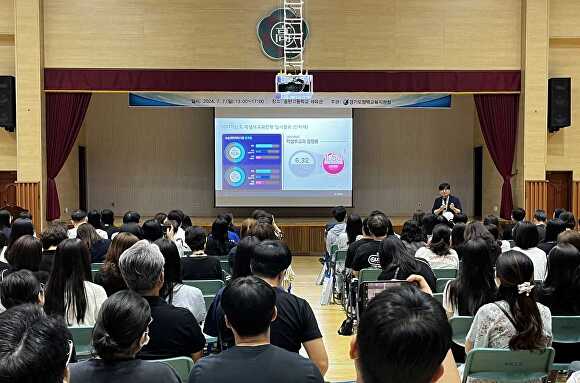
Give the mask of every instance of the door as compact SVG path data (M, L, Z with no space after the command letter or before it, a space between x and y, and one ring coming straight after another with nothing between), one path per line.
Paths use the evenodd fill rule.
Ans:
M547 214L550 218L556 208L563 208L567 210L571 210L572 184L572 171L551 171L546 173L546 178L548 182L547 187L547 207L548 209Z
M17 173L14 171L0 171L0 208L9 204L16 204L16 189L13 185L16 181L17 177Z

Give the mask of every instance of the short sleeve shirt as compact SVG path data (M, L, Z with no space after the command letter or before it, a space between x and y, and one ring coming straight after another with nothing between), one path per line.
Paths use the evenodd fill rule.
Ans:
M69 365L71 377L70 382L95 383L100 383L104 382L111 383L139 382L140 383L180 383L181 381L175 371L165 363L149 362L134 359L118 361L106 361L99 359L89 359L89 360Z
M365 268L380 268L379 249L380 249L381 241L371 240L367 242L362 244L357 248L352 266L352 270L359 271Z

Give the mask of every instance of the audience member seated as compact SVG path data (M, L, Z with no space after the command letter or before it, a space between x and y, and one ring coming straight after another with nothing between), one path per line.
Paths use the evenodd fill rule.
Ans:
M545 239L546 233L546 222L547 218L546 213L544 210L539 209L534 212L534 216L532 221L536 226L538 231L539 237L539 243L543 243Z
M353 243L359 239L363 238L363 223L362 219L358 214L352 213L347 217L345 231L341 233L338 237L336 241L337 249L339 251L347 251L348 247Z
M456 223L452 229L451 232L451 248L458 252L460 258L459 249L465 241L465 230L467 225L463 223Z
M20 383L42 382L47 383L68 383L69 379L68 365L73 353L73 344L65 324L58 318L47 316L39 305L26 304L14 307L0 315L0 378L3 382Z
M380 268L379 250L381 246L381 242L387 235L389 222L387 217L381 214L376 214L368 217L367 222L368 231L370 235L370 240L365 241L357 246L351 266L354 271L357 272L365 268Z
M538 248L539 235L535 225L527 220L518 225L515 235L515 242L516 246L512 249L520 252L528 256L532 260L534 267L534 280L538 280L543 281L546 276L547 257L545 252Z
M103 209L101 212L101 216L102 228L107 234L108 238L111 239L113 234L119 231L119 228L114 225L114 213L112 210L108 209Z
M352 266L356 252L358 249L358 247L366 243L374 241L369 232L368 227L368 217L365 217L362 221L362 236L354 242L350 244L348 248L345 262L345 266L347 270L352 268Z
M455 367L450 352L452 331L442 307L435 299L410 284L389 287L370 301L360 320L357 335L352 338L350 348L350 356L355 362L359 383L420 383L435 382L440 380L451 381ZM425 291L429 290L422 281Z
M580 232L574 231L565 231L558 235L558 244L570 244L577 248L580 252Z
M103 225L101 219L101 213L98 213L100 212L96 210L92 210L87 213L87 219L88 223L92 225L99 236L104 239L108 239L109 238L107 232L103 230Z
M259 278L248 276L233 280L224 290L221 303L225 314L225 321L234 334L236 346L215 355L210 356L201 360L194 366L189 379L189 383L229 383L234 381L263 383L275 381L280 383L309 382L323 382L322 376L316 365L296 353L290 352L271 344L270 327L277 320L278 295L272 287Z
M514 223L514 225L512 229L513 236L515 237L517 229L520 223L521 223L525 220L526 212L523 208L514 208L511 214L511 218Z
M154 217L162 226L167 218L167 214L163 212L159 212Z
M410 255L415 256L416 251L420 248L426 246L427 238L420 225L418 221L412 220L407 220L403 225L401 234L401 238Z
M512 249L515 245L514 236L514 224L510 222L508 222L501 225L503 226L502 233L502 253Z
M487 304L481 307L475 315L474 320L467 336L465 348L467 353L475 348L496 348L516 350L540 350L551 345L552 340L551 319L550 309L536 302L534 291L534 265L528 256L518 251L512 250L501 255L498 259L496 266L496 274L500 284L496 302Z
M108 296L110 296L119 291L127 289L127 286L120 272L119 265L119 259L122 253L140 240L137 237L129 233L121 232L112 240L111 245L105 257L104 263L99 272L95 276L95 282L104 288Z
M122 220L123 224L127 224L132 223L139 224L140 222L141 217L139 213L134 211L129 211L125 213Z
M185 242L192 252L191 256L186 256L181 259L182 276L184 280L219 280L223 279L223 274L221 264L218 258L207 256L204 251L206 243L206 234L204 229L198 226L192 226L185 231Z
M548 221L546 225L545 236L544 242L539 244L538 247L548 255L552 249L552 248L556 246L558 238L558 235L566 230L566 226L565 226L564 222L559 219L553 219Z
M254 236L254 231L256 224L256 220L252 218L248 218L241 222L240 229L240 240L250 235ZM228 255L229 261L230 266L233 266L235 257L237 252L237 245L230 250Z
M459 260L457 252L450 248L450 241L451 231L448 226L440 224L433 229L433 235L428 245L418 250L415 255L416 258L422 258L428 261L430 265L433 269L440 269L444 268L449 269L458 269L459 265Z
M436 287L436 278L431 268L426 260L420 258L416 258L410 254L406 247L400 239L395 236L389 236L383 240L379 253L382 272L378 278L380 280L405 280L411 275L421 275L427 282L433 291Z
M143 239L147 240L150 242L154 242L162 238L164 234L162 226L156 219L151 219L144 222L142 226Z
M151 383L182 383L174 370L164 363L143 361L135 358L136 354L149 342L149 328L151 321L151 310L147 301L133 291L126 290L114 294L105 301L102 307L92 334L92 343L96 356L88 360L70 365L71 383L79 382L88 383L123 383L128 382Z
M106 300L107 296L103 287L90 282L90 257L88 249L80 239L67 239L58 245L54 258L54 262L45 293L45 309L48 314L63 316L68 326L83 325L92 327L95 323L102 303Z
M179 252L175 243L169 239L163 238L154 242L159 248L164 258L165 263L164 270L164 283L160 291L160 297L164 299L167 303L176 307L181 307L189 310L194 316L199 324L204 321L206 314L206 310L204 298L200 289L183 284Z
M228 239L233 242L237 244L238 243L240 239L239 230L235 227L234 222L234 218L233 213L229 212L228 213L220 214L219 217L223 217L228 223Z
M567 211L560 213L559 219L560 219L565 223L566 229L567 230L575 230L576 225L576 221L573 213L568 211Z
M443 305L447 313L448 317L455 316L474 316L480 307L488 303L493 302L496 294L496 288L494 270L489 255L489 250L487 242L481 238L466 241L458 251L462 261L459 266L457 278L449 282L445 287L444 294Z
M113 232L112 239L114 239L120 232L130 233L140 239L143 239L143 232L141 226L139 226L139 224L132 222L128 222L130 223L124 223L120 228L118 232L114 233Z
M7 253L6 256L9 266L8 270L3 270L0 276L2 277L14 271L25 269L34 273L41 283L46 283L50 274L43 271L39 271L39 267L42 259L42 244L40 240L30 235L26 235L21 237L15 242Z
M86 223L80 225L77 229L77 238L83 241L89 250L91 259L91 263L102 263L108 250L112 241L107 238L105 239L99 236L97 232L91 224Z
M63 225L59 224L50 224L40 233L40 239L42 243L42 259L39 268L39 270L49 273L51 272L55 254L58 244L68 238L67 231Z
M457 213L459 214L455 214L453 218L453 223L456 224L460 223L467 224L469 219L468 218L464 213Z
M9 274L0 281L0 299L3 307L2 311L12 308L12 307L24 304L35 304L44 305L44 292L41 284L34 274L30 270L23 269Z
M330 228L326 234L326 250L327 254L331 254L331 248L337 244L339 236L345 232L347 225L345 221L347 213L345 208L342 206L337 206L331 211L335 221L334 225Z
M561 214L562 213L566 211L566 209L560 208L556 208L554 211L553 215L553 219L559 219Z
M491 234L484 224L478 221L474 221L467 224L464 237L466 241L477 239L483 239L486 241L490 259L492 265L495 265L497 259L501 253L501 244L497 240L495 236Z
M227 256L232 248L235 246L235 242L231 241L228 237L229 228L229 224L227 220L223 217L219 217L212 223L211 234L207 238L207 244L206 242L205 252L207 255L218 256Z
M424 215L421 224L424 233L427 238L427 242L431 239L433 230L434 228L437 224L438 220L436 215L430 213Z
M0 254L0 262L7 264L6 254L14 243L22 236L27 235L34 235L34 227L30 219L22 218L16 218L12 223L10 237L9 236L6 246L2 250Z
M4 235L4 234L0 232L0 252L4 252L4 250L7 244L7 239ZM9 266L7 262L4 262L0 261L0 271L3 270L8 269Z
M88 220L86 211L82 210L83 209L79 209L72 212L71 217L71 223L74 227L70 229L68 229L67 234L68 234L68 238L77 238L77 229L80 225L88 222Z
M185 230L182 226L183 221L185 214L180 210L173 210L168 213L165 222L167 225L168 221L175 221L177 228L174 232L172 240L174 240L180 250L180 254L190 250L187 247L185 240Z
M0 233L2 233L6 239L6 240L10 237L11 227L11 215L9 211L5 210L0 210Z
M193 226L191 219L188 215L184 215L181 226L184 231L188 228Z
M191 357L194 361L200 358L205 344L205 339L195 318L187 309L171 306L160 297L160 291L164 283L164 259L157 245L151 244L145 240L141 240L123 253L120 258L119 265L121 273L129 288L144 297L150 305L153 322L149 325L151 341L138 352L138 357L142 359L159 359L183 356Z
M536 297L538 301L548 307L553 315L580 315L580 253L572 244L559 244L552 249L548 256L548 263L546 280L538 289Z

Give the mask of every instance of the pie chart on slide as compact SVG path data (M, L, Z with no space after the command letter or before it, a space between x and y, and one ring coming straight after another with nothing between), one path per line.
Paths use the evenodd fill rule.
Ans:
M224 152L225 156L230 162L237 163L241 162L244 159L245 155L245 151L244 146L237 142L233 142L229 144L225 148Z
M243 185L246 178L246 176L244 170L238 167L232 167L227 169L224 176L227 183L232 187L239 187Z

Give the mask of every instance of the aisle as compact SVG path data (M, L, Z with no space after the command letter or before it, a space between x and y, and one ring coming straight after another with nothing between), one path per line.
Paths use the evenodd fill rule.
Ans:
M320 270L321 266L316 257L293 257L293 268L297 276L293 286L293 293L307 300L310 304L314 312L321 330L329 357L329 369L325 377L325 381L334 382L351 381L355 379L356 375L353 362L349 357L349 351L350 337L340 336L337 331L342 322L346 318L339 305L320 306L321 286L314 285L315 280Z

